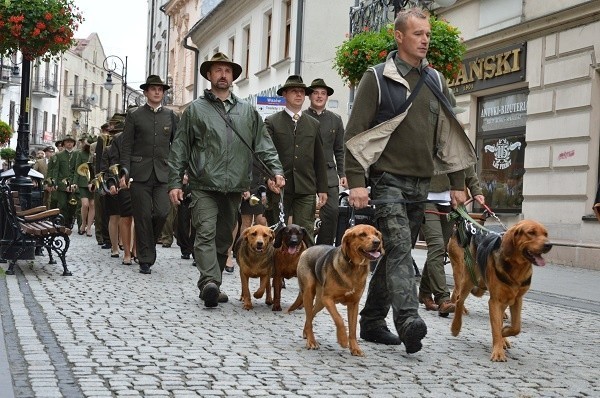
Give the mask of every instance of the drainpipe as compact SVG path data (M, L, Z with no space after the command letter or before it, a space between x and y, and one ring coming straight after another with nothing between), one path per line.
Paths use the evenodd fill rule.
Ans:
M193 98L195 99L198 98L198 73L197 73L199 66L199 49L195 47L193 47L187 44L187 41L190 36L191 31L189 31L184 37L182 43L183 47L194 52L195 53L194 60L194 94Z
M301 69L302 52L303 32L304 6L304 0L298 0L297 14L298 14L297 18L296 41L294 74L300 75Z
M148 52L148 67L147 65L148 71L147 76L153 74L152 71L152 63L153 43L153 39L155 27L154 28L155 18L155 6L156 0L152 0L150 17L151 17L150 24L149 40L148 41L149 45Z
M159 10L164 13L167 17L168 19L167 26L166 49L165 63L166 69L166 76L164 76L168 81L169 71L170 49L170 38L171 20L171 16L166 13L166 9L165 8L167 4L165 2L165 4L159 7Z

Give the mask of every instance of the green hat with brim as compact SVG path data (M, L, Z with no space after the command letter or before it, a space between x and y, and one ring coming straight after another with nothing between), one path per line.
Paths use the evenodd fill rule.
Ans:
M326 84L322 78L316 78L318 79L314 79L309 87L309 88L313 90L317 88L322 88L326 89L328 97L329 96L331 96L334 92L333 88L330 87L326 85Z
M72 135L68 134L62 139L63 144L67 141L72 141L75 145L76 141L75 139Z
M233 62L224 54L218 51L209 61L205 61L201 64L200 69L200 73L205 79L209 80L207 74L212 66L212 65L220 63L223 64L228 64L232 67L233 75L233 80L235 80L241 75L242 71L242 67L238 64Z
M301 76L297 75L290 75L282 87L277 90L277 95L282 96L284 91L290 88L300 88L304 89L305 95L309 95L313 92L312 88L306 86L303 82Z
M111 118L109 121L109 133L112 134L123 131L124 127L126 114L124 113L115 113Z
M157 86L161 86L163 87L165 91L171 88L170 87L170 86L164 83L161 78L157 75L149 75L145 83L140 85L141 90L146 90L148 87L153 85Z

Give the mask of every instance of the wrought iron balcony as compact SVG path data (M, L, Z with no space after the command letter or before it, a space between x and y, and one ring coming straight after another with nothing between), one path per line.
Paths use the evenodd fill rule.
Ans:
M32 90L31 92L33 96L38 96L46 98L56 98L58 95L58 88L57 81L53 80L48 80L43 78L36 80L32 81Z
M71 106L71 110L74 112L87 112L91 111L91 105L88 99L82 95L77 94L72 97L73 98L73 102Z
M361 2L359 6L351 7L349 15L350 19L350 37L364 30L365 28L371 31L378 31L387 24L393 22L395 15L399 8L399 0L369 0L371 1Z

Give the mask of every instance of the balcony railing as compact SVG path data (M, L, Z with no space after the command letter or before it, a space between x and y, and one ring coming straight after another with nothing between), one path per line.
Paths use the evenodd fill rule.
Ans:
M87 112L91 111L91 105L89 102L88 98L83 96L84 95L75 95L71 98L73 98L73 102L71 106L72 111L83 112Z
M378 31L387 24L394 21L395 15L399 8L399 1L395 0L369 0L371 1L361 2L359 6L351 7L349 15L350 19L350 37L362 31L366 28L371 31Z
M48 98L56 98L58 95L58 86L57 81L53 80L49 80L45 79L40 79L32 81L32 95L35 95Z

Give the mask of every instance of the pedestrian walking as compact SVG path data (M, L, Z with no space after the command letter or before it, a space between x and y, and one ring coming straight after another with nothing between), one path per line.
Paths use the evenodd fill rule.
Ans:
M190 208L192 216L192 223L196 231L194 246L195 259L200 275L197 285L200 291L200 296L206 307L215 307L220 302L226 302L229 298L220 289L229 248L232 242L232 231L236 221L242 193L250 188L253 154L265 163L273 173L269 186L277 191L285 185L282 168L275 149L259 114L253 106L235 96L230 90L233 81L240 76L242 68L222 53L216 53L211 60L201 63L200 74L210 82L210 89L206 89L203 95L192 102L184 112L175 137L169 159L169 193L172 203L178 204L184 199L183 182L184 172L188 173L191 196Z
M171 110L162 106L165 91L171 88L156 75L149 75L145 83L140 86L146 98L146 104L127 114L124 128L121 150L121 164L129 173L129 177L133 179L131 184L122 177L120 181L121 188L125 188L130 185L133 214L137 256L140 266L140 273L151 274L151 266L156 262L156 244L161 232L170 207L167 186L169 170L167 162L171 145L178 122L178 116Z
M333 245L336 233L339 213L339 196L340 186L347 188L347 182L344 171L344 150L343 146L344 128L341 117L337 114L326 109L328 99L334 92L333 88L329 87L322 78L318 78L313 80L309 88L313 90L309 96L310 105L306 113L318 120L320 125L320 133L323 145L323 150L327 167L327 179L328 183L327 202L319 209L320 229L315 243L319 244Z
M411 226L419 222L423 214L423 205L418 203L400 203L399 199L416 202L426 200L431 176L435 173L449 174L451 204L455 206L467 200L464 190L465 169L476 162L474 149L452 111L452 99L445 80L441 74L430 67L426 58L431 31L428 13L416 7L399 11L393 27L397 50L389 54L386 62L369 69L361 79L345 135L345 169L350 189L349 204L359 209L369 206L369 193L366 186L365 173L369 175L372 199L381 201L374 212L377 226L383 235L385 254L375 270L370 282L365 305L360 315L361 338L371 342L396 345L403 342L407 353L415 353L423 347L421 341L427 333L427 326L418 313L418 299L411 254ZM391 306L393 313L393 322L398 335L389 331L385 319ZM411 105L409 113L401 107Z

